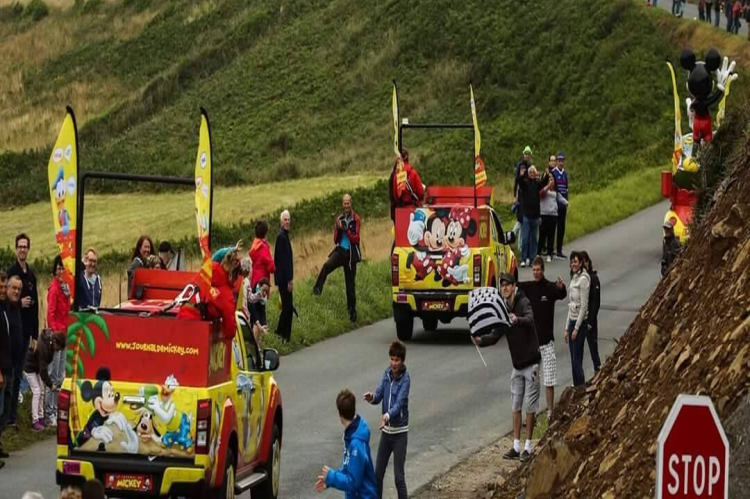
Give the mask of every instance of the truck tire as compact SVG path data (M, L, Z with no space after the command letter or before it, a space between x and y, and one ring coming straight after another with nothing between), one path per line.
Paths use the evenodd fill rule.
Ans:
M236 475L235 464L235 458L234 453L231 448L228 448L226 456L223 475L224 479L221 489L213 491L212 496L217 499L229 499L235 497L235 479Z
M252 498L269 499L277 499L279 487L280 479L281 449L281 440L278 425L274 422L272 437L272 443L269 458L263 467L267 475L267 479L252 489L251 494Z
M402 341L411 341L413 334L413 317L411 310L401 305L394 305L394 318L396 325L397 338Z
M432 332L437 330L438 326L438 321L437 317L423 317L422 320L423 329L428 332Z

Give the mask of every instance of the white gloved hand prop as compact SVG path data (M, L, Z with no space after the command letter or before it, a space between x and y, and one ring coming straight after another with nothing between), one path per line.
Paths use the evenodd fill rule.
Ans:
M448 274L452 277L457 281L461 283L469 283L468 270L468 264L461 265L457 266L448 269Z
M470 251L468 246L466 245L465 245L460 248L460 254L462 258L465 258L469 256Z
M126 442L121 442L120 444L123 449L127 452L133 454L138 453L139 447L139 442L138 437L134 430L128 424L125 427L124 433L126 437Z
M118 412L110 415L106 421L104 425L115 425L120 431L124 433L129 426L123 414Z
M692 131L693 127L694 112L691 107L692 103L692 99L690 98L686 98L686 103L687 111L689 122L689 126Z
M738 75L734 71L736 64L735 60L729 63L729 59L725 56L722 63L721 68L716 70L717 88L723 92L726 85L730 78L733 80L737 79Z
M91 433L92 437L108 445L113 439L113 435L112 430L104 426L100 426L93 429Z
M426 216L422 210L418 210L410 215L410 224L407 232L409 243L413 246L417 244L422 238L424 233Z

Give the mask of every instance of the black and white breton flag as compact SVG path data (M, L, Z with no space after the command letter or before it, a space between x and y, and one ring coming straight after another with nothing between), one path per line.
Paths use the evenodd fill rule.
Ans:
M490 327L505 326L511 326L510 318L506 303L497 288L493 287L480 287L469 292L468 317L471 335L474 335Z

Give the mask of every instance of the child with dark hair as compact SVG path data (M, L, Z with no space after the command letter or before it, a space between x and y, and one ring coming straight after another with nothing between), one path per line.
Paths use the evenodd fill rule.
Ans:
M374 393L368 392L364 394L364 400L372 404L382 403L382 410L383 414L380 426L382 432L378 449L376 465L376 475L378 487L378 497L382 497L384 476L392 453L394 457L394 471L395 483L399 499L406 499L408 494L406 484L404 471L408 439L408 430L409 412L408 408L410 385L410 377L404 364L406 352L404 344L399 341L394 341L389 348L390 365L385 371L380 383Z
M324 466L315 484L316 491L321 492L328 488L334 488L345 492L345 499L374 499L377 495L377 488L369 445L370 433L368 425L356 412L356 399L353 393L346 388L337 395L336 403L341 423L345 427L344 440L345 446L342 467L336 470Z
M37 432L44 430L44 398L45 386L50 393L56 395L61 385L54 382L48 371L48 367L52 362L55 353L61 351L65 348L66 338L64 333L54 333L49 330L45 330L40 334L36 350L28 350L24 372L32 392L32 419L33 423L32 430Z

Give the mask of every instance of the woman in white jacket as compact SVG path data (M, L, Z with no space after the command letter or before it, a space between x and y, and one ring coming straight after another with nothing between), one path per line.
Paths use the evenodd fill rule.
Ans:
M573 381L575 387L585 384L585 379L583 367L583 358L586 339L589 294L590 288L590 278L584 267L583 258L580 252L574 251L570 257L571 279L569 290L569 297L568 312L564 336L565 343L569 345L571 358Z

